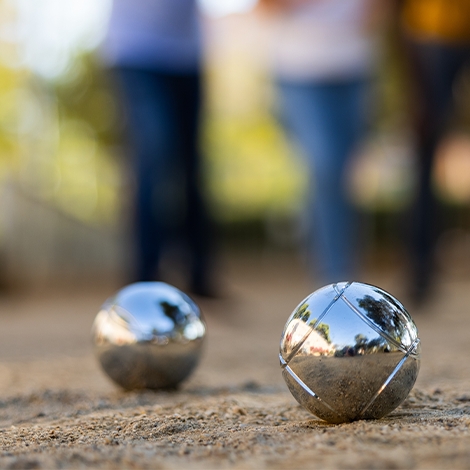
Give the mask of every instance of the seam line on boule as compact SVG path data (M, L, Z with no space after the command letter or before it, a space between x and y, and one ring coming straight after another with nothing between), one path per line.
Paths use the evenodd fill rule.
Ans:
M284 369L288 372L291 376L308 394L317 400L324 405L324 406L337 415L338 415L338 412L311 390L295 373L287 364Z
M312 327L314 329L320 322L329 311L336 302L344 293L350 286L353 283L348 281L340 292L338 289L337 283L334 284L333 287L334 290L337 294L327 307L321 314L316 321Z
M376 325L365 315L345 296L342 295L341 297L344 302L371 328L375 331L381 336L385 338L402 352L406 354L408 351L404 348L402 344L397 341L391 336Z
M291 351L285 360L283 360L283 368L288 364L297 353L302 346L308 338L311 333L325 316L331 309L338 299L343 295L346 290L352 283L348 281L340 292L337 288L337 284L334 284L333 288L337 294L328 305L325 309L319 316L316 321L313 325L309 327L310 329L299 342Z
M385 389L391 381L394 378L408 358L413 354L420 342L420 338L416 338L402 359L401 359L392 372L387 378L380 388L377 391L359 414L358 416L359 418L364 415L364 414Z

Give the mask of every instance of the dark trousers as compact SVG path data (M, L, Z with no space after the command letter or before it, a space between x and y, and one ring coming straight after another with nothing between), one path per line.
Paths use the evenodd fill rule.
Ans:
M159 268L162 252L174 238L181 238L187 248L189 279L192 289L197 290L208 282L212 237L209 219L201 189L201 161L198 141L201 103L201 81L199 73L187 74L171 74L149 69L125 68L115 68L120 87L127 120L129 142L131 149L131 168L135 185L134 204L134 224L135 281L148 281L160 278Z
M470 64L470 46L447 45L436 43L422 43L410 42L410 62L413 72L414 85L417 95L417 111L415 117L415 129L417 140L418 172L416 199L412 207L410 247L412 266L413 283L418 295L424 294L432 280L435 242L440 228L439 205L432 187L432 171L437 147L447 130L454 106L454 93L456 80L466 65Z

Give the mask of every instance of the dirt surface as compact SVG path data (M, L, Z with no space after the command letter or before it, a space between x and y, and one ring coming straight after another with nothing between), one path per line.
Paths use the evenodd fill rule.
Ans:
M415 387L405 403L384 419L333 425L320 421L301 408L286 389L278 362L279 338L286 320L298 303L317 287L309 281L297 260L258 254L225 260L221 276L228 293L225 299L217 300L196 299L204 312L208 326L207 342L202 361L194 374L177 392L123 392L110 382L98 367L90 343L91 324L101 304L118 286L23 295L17 294L0 298L0 468L22 469L43 468L201 468L259 469L347 468L356 469L470 468L470 363L468 359L470 284L468 280L442 279L433 299L420 309L409 309L418 326L422 343L421 370ZM388 270L364 279L385 289L404 301L400 276Z

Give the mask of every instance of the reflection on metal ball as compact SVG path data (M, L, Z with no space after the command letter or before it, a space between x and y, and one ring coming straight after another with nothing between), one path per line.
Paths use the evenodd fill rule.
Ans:
M161 282L140 282L126 286L104 303L93 324L92 333L96 355L103 369L115 383L128 390L145 388L154 389L172 388L188 377L197 365L206 331L206 327L198 306L184 293L172 286Z
M391 412L406 399L416 380L420 365L420 342L417 329L409 314L398 300L380 288L356 282L342 282L326 286L316 291L303 300L288 319L282 335L280 347L280 359L283 376L292 394L301 405L319 418L331 423L340 423L363 419L378 419Z

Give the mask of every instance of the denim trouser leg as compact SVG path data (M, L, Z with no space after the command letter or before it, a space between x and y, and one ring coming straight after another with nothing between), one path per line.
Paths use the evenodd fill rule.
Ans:
M198 147L198 131L200 100L200 74L179 75L162 73L152 70L119 67L116 71L123 96L132 154L131 167L135 180L134 212L135 217L134 238L134 249L136 261L135 280L152 280L158 277L158 269L162 249L169 236L168 227L179 223L184 226L184 234L191 256L191 281L205 269L209 242L207 226L207 216L200 191L200 159Z
M324 283L350 279L355 273L357 257L357 223L355 211L348 197L346 186L346 173L348 161L365 130L366 92L367 88L365 79L333 83L291 83L281 82L280 87L282 112L288 129L298 143L305 157L311 174L308 197L307 214L311 230L309 242L312 254L312 271L319 275Z

